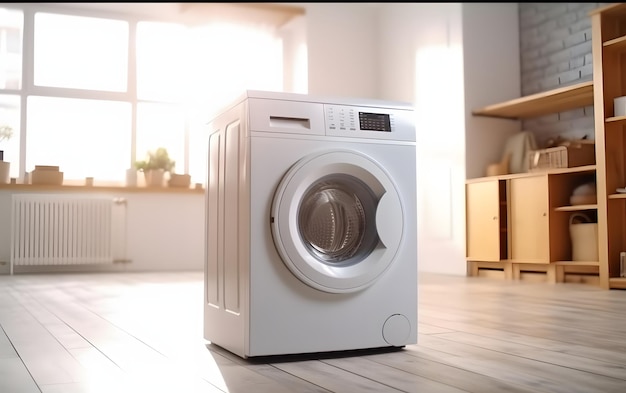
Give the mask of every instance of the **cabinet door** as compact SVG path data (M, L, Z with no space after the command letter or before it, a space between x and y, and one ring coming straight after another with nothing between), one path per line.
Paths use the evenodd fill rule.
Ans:
M547 175L510 179L510 237L511 259L516 262L530 262L549 263L549 214L548 181Z
M466 184L466 239L467 243L466 252L467 259L473 261L501 261L500 209L501 200L500 195L500 182L497 180Z

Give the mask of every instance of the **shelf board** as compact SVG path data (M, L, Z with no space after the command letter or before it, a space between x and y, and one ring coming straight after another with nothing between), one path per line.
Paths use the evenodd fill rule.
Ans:
M133 186L113 185L96 185L92 186L78 185L71 185L67 184L61 185L17 184L0 184L0 191L5 190L18 192L25 191L39 192L62 191L88 193L111 192L155 193L165 194L168 193L189 193L191 194L204 193L204 188L176 187L165 186L161 187Z
M596 170L596 164L592 165L588 165L566 168L554 168L521 173L502 175L488 176L466 179L466 184L477 183L477 182L497 180L505 180L509 179L529 177L549 175L555 175L573 173L594 173Z
M586 210L597 209L599 205L595 204L584 204L582 205L563 206L553 209L556 211L575 211Z
M612 194L607 197L610 199L626 199L626 193L615 193L617 194Z
M626 116L616 116L614 117L610 117L605 120L605 122L610 123L622 123L622 122L626 123Z
M544 171L530 172L535 174L540 173L555 174L578 173L583 173L587 172L591 173L596 171L596 164L590 165L580 166L565 168L554 168Z
M611 40L609 40L603 43L603 46L605 50L616 51L620 51L626 48L626 36L622 36Z
M564 266L569 266L567 265L574 266L599 266L601 262L597 261L557 261L553 264Z
M593 81L588 81L548 91L527 96L488 106L472 112L472 115L517 120L524 118L536 117L553 113L561 112L586 106L593 105Z

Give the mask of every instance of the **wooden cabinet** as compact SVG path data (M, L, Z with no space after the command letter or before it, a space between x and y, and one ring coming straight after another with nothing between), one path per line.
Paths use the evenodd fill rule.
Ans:
M572 253L573 245L570 235L570 218L572 214L583 213L596 221L598 204L571 205L570 198L576 188L582 185L596 181L596 165L571 168L555 169L539 173L515 174L466 180L466 227L468 274L477 276L480 269L490 270L501 269L506 277L517 278L522 276L523 271L539 272L547 277L547 281L556 282L568 281L565 274L579 281L598 283L599 261L574 261Z
M497 179L466 184L466 196L467 256L469 260L489 261L496 262L507 258L507 218L506 205L505 182Z
M599 250L601 285L606 288L617 288L626 289L626 278L620 276L620 253L626 250L626 194L618 193L616 189L626 187L626 116L617 116L614 106L614 98L626 96L626 4L620 3L600 8L591 12L594 86L594 116L596 132L596 152L598 184L598 228L600 241Z
M548 175L515 178L510 180L510 238L511 248L510 252L511 260L516 262L539 263L550 263L549 244L549 222Z

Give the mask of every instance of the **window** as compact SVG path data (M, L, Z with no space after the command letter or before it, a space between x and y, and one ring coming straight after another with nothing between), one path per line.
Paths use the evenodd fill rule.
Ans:
M215 22L187 25L171 21L143 20L135 15L109 17L94 11L62 8L41 3L17 3L0 8L0 125L9 125L14 131L11 140L0 142L0 150L5 150L4 159L11 162L11 177L21 178L37 165L59 165L66 183L82 184L85 177L94 177L96 184L124 184L126 170L152 150L164 146L176 163L175 172L191 174L192 183L206 183L207 123L213 114L247 89L282 91L282 42L272 25ZM24 19L33 20L32 31L25 31ZM32 57L23 55L22 48L33 48Z
M36 12L34 16L34 93L37 87L84 90L89 92L64 93L60 90L48 89L48 95L68 95L72 98L34 95L27 96L26 171L31 171L37 165L58 165L67 180L77 180L91 177L108 183L118 181L130 164L130 148L132 124L130 96L118 101L105 100L107 91L126 92L128 83L129 24L124 21Z

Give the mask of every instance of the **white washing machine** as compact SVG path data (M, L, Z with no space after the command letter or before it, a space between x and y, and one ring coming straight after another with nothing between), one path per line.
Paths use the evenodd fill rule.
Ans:
M367 100L331 99L290 93L247 91L242 98L216 117L209 125L208 180L206 195L207 232L204 293L204 338L244 358L262 356L315 353L387 347L402 347L417 342L417 268L416 155L414 113L410 105Z

